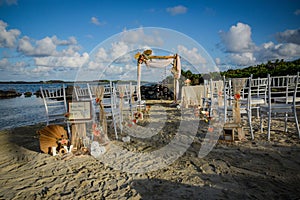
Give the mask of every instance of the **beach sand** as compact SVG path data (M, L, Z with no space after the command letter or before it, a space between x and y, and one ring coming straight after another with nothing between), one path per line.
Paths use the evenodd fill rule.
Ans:
M173 162L164 167L151 171L132 173L122 169L118 164L112 165L88 155L70 155L66 157L52 156L40 152L39 145L39 138L35 131L43 128L46 124L40 124L0 131L0 199L300 199L300 172L300 143L292 122L289 123L290 128L287 134L282 131L282 122L274 123L271 141L266 142L266 133L262 134L258 131L258 121L254 126L256 139L252 140L248 134L246 135L248 140L244 141L231 143L225 142L219 143L203 158L199 158L198 154L201 143L196 137L186 152ZM111 140L111 147L103 156L108 156L117 154L115 147L121 147L133 152L150 152L169 142L168 137L172 131L172 118L167 117L169 125L167 129L163 129L155 139L149 140L136 139L132 136L130 142L125 143L121 141ZM125 158L128 164L137 167L142 164L133 156Z

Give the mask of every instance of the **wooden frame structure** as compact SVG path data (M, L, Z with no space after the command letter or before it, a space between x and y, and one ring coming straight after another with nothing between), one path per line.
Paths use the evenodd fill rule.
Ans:
M174 102L177 102L179 86L178 81L181 75L181 67L180 58L178 54L166 56L164 56L150 55L152 54L152 50L145 50L142 54L139 52L135 55L135 59L137 59L137 94L139 104L141 101L141 93L140 89L141 77L141 66L144 62L147 66L149 61L149 60L156 59L173 59L173 64L172 62L173 68L172 66L171 72L173 73L174 79Z

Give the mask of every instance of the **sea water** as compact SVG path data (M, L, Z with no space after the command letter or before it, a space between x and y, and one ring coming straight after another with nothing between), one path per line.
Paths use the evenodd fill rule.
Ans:
M26 92L30 92L34 93L40 89L40 86L46 86L43 84L0 84L0 90L15 90L23 95L19 97L4 99L0 99L0 130L17 127L31 125L46 122L46 118L45 109L42 97L36 97L34 94L30 97L25 97L24 94ZM47 87L51 86L56 87L62 84L47 84Z

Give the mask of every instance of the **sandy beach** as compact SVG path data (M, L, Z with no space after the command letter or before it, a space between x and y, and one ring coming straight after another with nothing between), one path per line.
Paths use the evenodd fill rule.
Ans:
M103 160L95 158L89 155L69 155L64 157L48 155L40 152L39 145L39 137L36 132L46 125L40 124L0 131L0 199L298 199L300 195L300 142L296 134L293 122L289 122L290 129L287 133L283 132L283 122L273 123L271 141L267 143L266 134L259 133L258 121L254 122L255 139L251 140L250 135L246 134L247 140L233 143L225 142L218 142L206 157L199 158L198 154L202 139L196 135L187 151L173 162L166 166L154 170L143 172L130 172L123 169L117 163L113 164L107 163L105 157L113 156L118 157L118 148L133 152L149 152L160 148L169 142L172 134L176 117L172 118L176 113L176 108L167 108L167 121L164 128L150 139L142 139L132 136L129 142L111 140L111 147L103 156ZM133 156L126 158L127 165L136 167L142 163ZM155 115L154 110L149 113Z

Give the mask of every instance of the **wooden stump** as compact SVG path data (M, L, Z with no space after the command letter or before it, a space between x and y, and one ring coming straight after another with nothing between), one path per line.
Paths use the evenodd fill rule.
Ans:
M74 151L75 149L77 150L81 148L82 146L83 148L83 143L82 139L86 137L86 124L84 123L80 123L76 124L72 124L72 136L71 143L73 146Z

